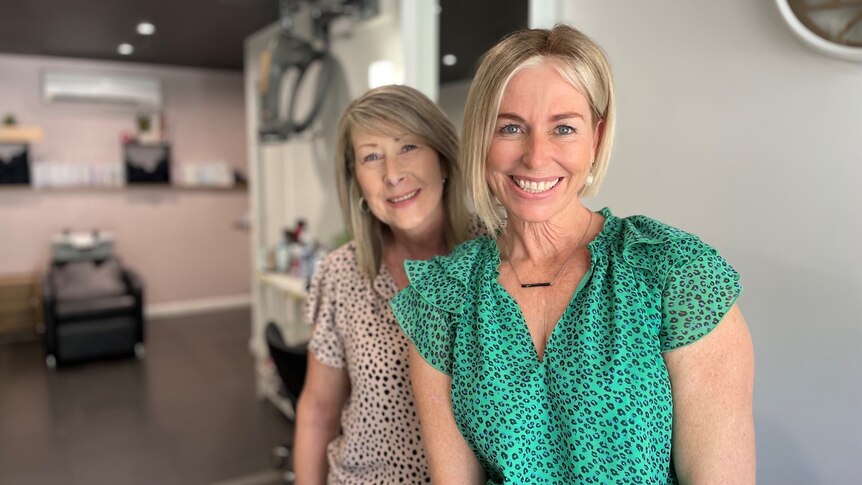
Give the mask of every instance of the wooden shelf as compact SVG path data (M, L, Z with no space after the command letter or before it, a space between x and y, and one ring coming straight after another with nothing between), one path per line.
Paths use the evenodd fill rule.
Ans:
M215 186L193 185L173 184L169 186L173 189L196 191L247 191L249 187L245 184L239 184L231 186ZM126 186L127 189L130 186Z
M271 286L288 296L300 299L306 297L306 284L303 279L282 273L272 272L259 272L258 277L261 282Z
M13 126L0 126L0 143L32 143L41 141L43 135L41 128L35 127Z

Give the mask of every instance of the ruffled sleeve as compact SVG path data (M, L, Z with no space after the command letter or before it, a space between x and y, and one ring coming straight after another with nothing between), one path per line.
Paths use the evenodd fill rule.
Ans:
M635 216L624 220L623 255L627 262L633 266L645 269L653 275L655 283L662 288L661 297L662 322L659 331L659 340L662 352L673 350L695 342L709 333L717 326L736 301L742 290L738 273L716 250L693 235L642 216Z
M659 336L663 353L695 342L713 330L720 322L737 300L742 290L738 274L722 256L713 248L696 238L678 242L684 247L683 252L689 254L696 253L696 256L684 258L675 262L667 274L662 295L662 328Z
M433 367L441 372L451 376L453 356L459 318L463 314L468 298L467 281L470 276L477 249L476 245L471 241L456 248L451 255L444 257L436 257L427 261L405 261L405 268L410 284L395 296L390 304L397 321L406 335L416 347L420 355Z
M343 342L336 325L336 297L331 279L330 270L332 253L319 263L307 292L304 310L306 322L313 326L313 332L308 347L309 351L322 363L327 366L340 369L345 367L345 354Z

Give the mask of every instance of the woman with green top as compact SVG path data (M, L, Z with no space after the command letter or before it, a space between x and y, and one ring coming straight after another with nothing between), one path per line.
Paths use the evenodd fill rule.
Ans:
M411 343L411 375L432 477L436 483L645 483L754 483L755 455L752 411L753 351L746 324L735 302L741 290L735 270L711 247L690 234L643 216L618 218L607 209L592 213L580 200L597 192L607 166L614 132L614 96L609 62L600 47L575 29L559 25L552 30L526 30L509 35L485 55L469 91L460 155L479 215L495 238L481 237L458 246L449 256L405 263L409 284L390 304Z

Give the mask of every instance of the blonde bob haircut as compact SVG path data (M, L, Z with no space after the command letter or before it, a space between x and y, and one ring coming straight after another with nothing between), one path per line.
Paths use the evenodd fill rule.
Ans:
M599 146L591 170L594 180L591 186L582 188L579 195L590 196L597 194L605 173L610 155L615 125L615 106L612 73L606 54L595 42L579 31L566 25L557 25L552 30L542 29L521 30L507 36L483 56L469 91L465 109L460 156L466 174L477 213L492 235L501 229L505 216L486 182L485 176L486 158L494 131L503 94L510 80L520 71L546 63L553 65L563 77L584 95L590 104L593 130L601 122Z
M450 249L467 239L469 216L466 204L466 192L461 171L457 163L458 144L456 132L451 122L436 104L417 90L406 86L390 85L370 90L347 106L339 121L336 145L336 175L340 204L348 231L355 242L359 269L372 280L376 277L381 263L384 239L389 234L390 228L374 216L368 208L360 205L362 193L355 174L355 153L352 141L353 133L359 131L381 135L397 135L407 132L417 137L436 151L440 160L442 172L446 178L442 194L445 212L444 235Z

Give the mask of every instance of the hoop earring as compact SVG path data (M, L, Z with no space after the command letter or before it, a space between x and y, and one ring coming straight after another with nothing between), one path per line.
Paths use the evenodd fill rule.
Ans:
M365 201L364 197L360 197L359 200L359 209L361 213L368 213L369 211L368 205L366 199Z

